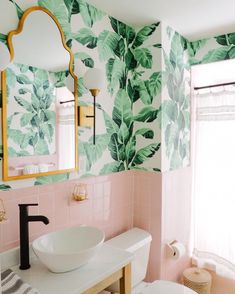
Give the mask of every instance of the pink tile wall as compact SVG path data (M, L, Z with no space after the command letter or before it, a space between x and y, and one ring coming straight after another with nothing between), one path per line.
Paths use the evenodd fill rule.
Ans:
M191 265L191 260L189 252L190 239L191 235L191 208L192 202L191 198L192 180L192 171L191 166L187 168L184 168L173 171L164 172L162 176L162 239L161 243L162 249L161 251L162 255L162 259L161 278L173 281L181 281L181 278L183 270ZM172 240L176 240L184 244L188 253L178 261L168 257L166 244Z
M134 226L141 228L148 231L152 236L152 240L148 273L146 280L151 281L155 280L160 278L161 268L161 225L162 213L161 209L162 189L162 178L161 173L152 173L148 172L136 171L134 179L135 186L134 191L135 198L134 199Z
M162 173L158 173L136 172L134 180L135 185L134 190L134 225L150 232L153 238L151 246L150 259L147 280L152 281L158 279L163 279L179 281L183 270L187 267L191 265L191 260L188 254L184 257L177 261L168 257L166 253L166 243L175 239L180 241L188 247L189 243L191 226L191 168L178 169L179 170Z
M47 216L51 222L47 226L41 223L30 223L30 239L32 240L45 233L62 228L81 224L94 225L104 230L107 239L133 227L133 196L134 174L131 172L122 172L120 173L86 179L68 181L49 185L39 186L23 189L4 192L0 191L0 196L4 201L5 207L7 212L8 222L0 224L0 252L10 249L19 245L19 216L18 203L39 203L39 207L33 207L29 208L30 214L41 214ZM89 199L82 202L78 202L71 200L71 195L74 185L79 183L83 183L87 184Z
M0 248L1 252L19 245L18 203L38 202L39 206L30 208L30 213L46 215L50 220L50 224L30 223L30 239L32 240L45 233L62 228L81 224L94 225L104 229L107 239L135 226L149 231L153 238L151 246L150 259L147 280L152 281L158 279L178 280L184 268L188 266L190 261L188 257L175 261L168 258L165 254L165 243L171 239L176 239L188 245L190 228L190 191L191 187L190 174L190 168L164 173L156 173L137 171L130 171L86 179L76 180L42 186L5 192L0 192L0 197L4 200L8 216L8 221L0 226ZM71 195L74 185L80 183L87 184L89 200L81 202L71 201Z

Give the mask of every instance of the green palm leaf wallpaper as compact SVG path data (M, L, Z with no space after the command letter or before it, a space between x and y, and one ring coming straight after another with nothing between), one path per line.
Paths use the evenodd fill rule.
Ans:
M39 155L53 155L56 151L56 133L55 129L56 119L56 104L54 91L56 86L63 85L63 78L59 80L55 78L55 74L41 69L16 63L11 63L6 71L7 81L7 100L8 138L8 153L9 157L16 157ZM58 72L56 76L60 76Z
M162 141L164 153L162 159L162 166L164 166L165 170L172 170L189 165L190 153L190 74L189 57L187 47L187 40L162 22L163 42L162 44L163 48L163 68L165 89L163 89L162 102L161 106L162 110L161 125L163 133Z
M111 30L106 29L99 33L95 45L93 41L93 50L97 49L100 63L105 68L105 72L107 83L107 94L109 101L106 102L112 106L108 109L103 101L97 106L102 116L103 124L105 133L97 136L97 141L96 146L91 145L92 138L85 139L86 133L81 134L80 139L80 159L83 155L86 162L85 172L89 174L97 174L97 168L100 174L135 169L145 169L143 164L156 155L160 147L160 141L153 144L155 131L153 129L136 132L137 124L141 124L142 128L157 119L159 108L153 108L153 98L161 92L161 81L160 72L153 73L153 56L160 50L145 41L155 34L160 36L159 23L151 25L137 31L112 17L107 18ZM145 105L152 106L150 114L145 109ZM146 115L134 114L138 111L145 110ZM140 141L139 136L144 142L144 146L139 146L138 141ZM102 156L102 152L105 159L102 163L98 159ZM158 83L154 84L155 77L158 78ZM158 168L161 162L156 162ZM83 44L87 44L87 41L82 41ZM89 35L95 36L95 32ZM146 80L142 80L144 76L146 76ZM160 103L160 95L158 98Z
M42 177L35 179L21 181L21 187L49 183L76 177L90 176L134 169L160 170L161 166L160 153L161 140L160 129L156 126L159 119L161 99L161 45L160 23L152 24L139 29L132 28L89 5L84 0L38 0L37 3L31 3L47 8L57 17L64 31L67 43L73 50L75 57L75 63L79 70L79 104L90 104L91 98L83 85L83 74L89 68L93 67L104 68L107 84L107 89L103 89L97 103L97 125L96 145L92 145L92 130L83 128L79 129L79 153L80 169L78 175L73 174L56 177ZM23 12L27 7L22 7L19 1L12 1L11 3L18 19L22 16ZM17 182L2 183L2 189L17 188ZM2 32L0 41L6 42L6 35ZM26 92L25 85L27 81L23 81L21 93ZM19 105L23 108L22 103L18 100ZM24 121L29 120L26 116Z
M194 65L195 64L201 64L215 62L235 58L235 33L230 33L228 34L222 35L211 38L201 40L189 43L188 50L189 50L190 58L190 64Z
M190 65L233 58L235 51L234 34L230 34L190 43L162 21L139 28L133 28L121 22L89 5L83 0L31 0L23 5L21 1L12 1L4 0L6 7L15 13L15 25L25 9L31 6L38 5L49 9L58 19L63 29L66 39L67 45L72 48L75 58L75 67L78 71L79 103L83 105L89 105L93 100L83 84L83 76L87 69L93 67L102 68L105 74L106 86L101 92L97 99L97 126L96 145L92 145L92 130L85 128L79 128L79 163L80 169L78 174L63 175L33 179L21 181L20 187L45 184L79 177L92 176L128 170L143 170L157 172L185 167L190 163ZM17 189L20 185L16 182L0 183L0 190ZM0 31L0 41L6 43L6 39L9 29ZM27 91L25 85L27 81L23 79L21 93ZM30 118L25 116L22 120L22 125L26 124ZM18 100L19 105L27 107L22 101ZM12 85L16 82L13 77L11 81Z

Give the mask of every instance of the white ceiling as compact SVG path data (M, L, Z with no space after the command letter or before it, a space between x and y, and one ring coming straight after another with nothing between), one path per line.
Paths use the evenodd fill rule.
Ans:
M113 16L118 19L130 25L139 26L155 22L158 20L164 21L181 34L190 40L197 40L222 34L231 32L235 32L235 0L184 0L104 0L87 0L89 3Z

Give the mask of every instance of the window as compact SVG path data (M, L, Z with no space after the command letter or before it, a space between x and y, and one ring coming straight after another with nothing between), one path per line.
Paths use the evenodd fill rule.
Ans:
M209 259L209 264L214 264L217 272L231 274L235 278L235 86L230 86L211 88L199 90L195 93L196 118L195 127L194 162L194 255L199 260L204 262L203 266L205 266Z

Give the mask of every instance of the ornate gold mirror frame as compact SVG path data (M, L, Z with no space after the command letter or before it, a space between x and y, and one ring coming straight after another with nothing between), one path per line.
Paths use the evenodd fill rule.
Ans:
M56 25L59 30L61 38L62 44L65 49L69 53L70 57L69 66L68 70L74 80L74 107L75 119L74 117L75 125L75 161L74 168L68 169L55 170L46 172L35 173L24 175L14 176L10 176L8 172L9 167L8 164L8 160L7 127L7 97L6 74L6 70L1 73L2 102L2 125L3 155L3 181L15 180L22 179L60 174L73 172L78 169L78 134L77 127L78 115L77 111L78 107L78 81L77 76L73 73L74 56L71 49L67 46L62 28L56 17L48 10L45 8L37 6L29 8L25 11L19 22L17 29L10 32L7 39L8 44L11 57L11 62L14 58L14 48L12 40L14 36L20 34L23 30L25 21L28 15L35 11L41 11L49 15Z

